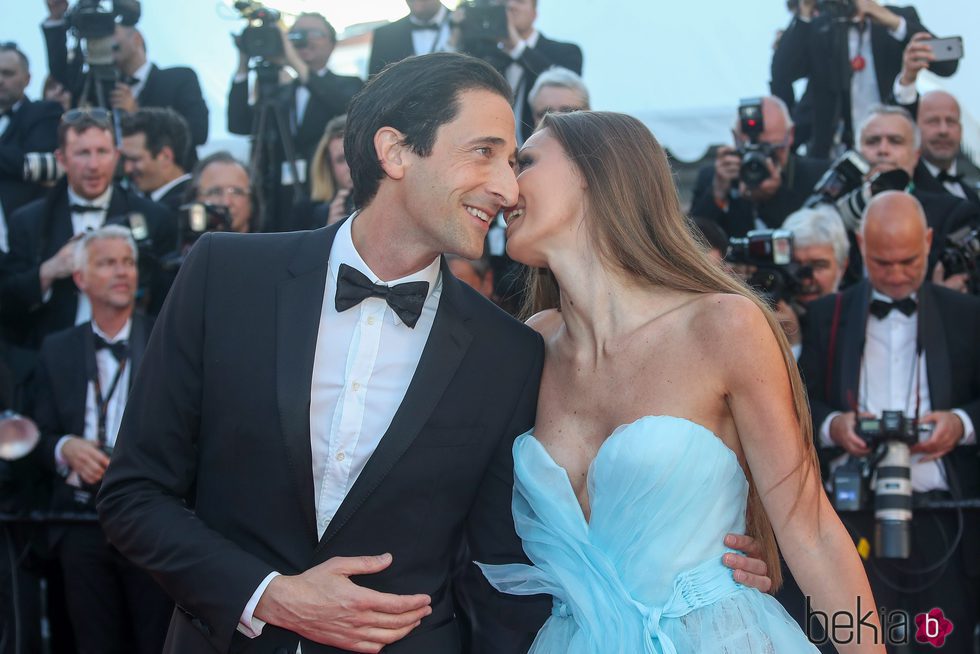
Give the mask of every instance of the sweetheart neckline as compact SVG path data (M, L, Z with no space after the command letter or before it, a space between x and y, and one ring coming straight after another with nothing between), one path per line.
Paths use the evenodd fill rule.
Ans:
M727 452L735 464L743 480L748 484L748 480L735 452L722 441L720 437L711 430L697 422L683 417L660 414L642 416L630 422L619 425L606 437L598 449L587 469L586 478L586 488L587 494L589 488L594 466L608 443L617 436L644 421L665 419L680 421L692 426L709 437ZM591 529L592 507L592 496L589 497L589 518L587 519L576 494L567 470L555 460L542 442L535 437L533 427L520 436L527 436L540 448L551 465L565 472L566 486L571 494L579 514L587 529Z

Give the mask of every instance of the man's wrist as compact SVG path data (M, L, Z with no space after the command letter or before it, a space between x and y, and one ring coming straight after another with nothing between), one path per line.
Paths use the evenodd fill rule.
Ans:
M259 607L266 595L269 587L277 578L281 577L280 573L274 571L265 577L256 589L246 605L241 616L237 630L249 638L255 638L261 635L263 629L269 621L256 614L260 612ZM269 598L264 608L268 609ZM262 610L263 615L269 616Z

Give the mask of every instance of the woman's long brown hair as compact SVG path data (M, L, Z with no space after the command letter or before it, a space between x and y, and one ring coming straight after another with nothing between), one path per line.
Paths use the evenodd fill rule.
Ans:
M580 171L586 184L588 234L605 264L619 268L630 277L653 286L693 293L726 293L747 297L762 310L783 354L799 426L803 456L796 470L802 469L800 494L819 469L812 438L811 418L805 388L786 337L769 307L741 281L730 275L706 255L706 249L682 211L666 153L648 129L638 119L619 113L580 111L563 114L547 114L538 129L548 129ZM778 549L773 531L750 471L745 471L750 485L746 518L748 534L760 542L774 592L782 583ZM531 269L524 312L528 316L547 308L560 308L560 290L554 276L547 269Z

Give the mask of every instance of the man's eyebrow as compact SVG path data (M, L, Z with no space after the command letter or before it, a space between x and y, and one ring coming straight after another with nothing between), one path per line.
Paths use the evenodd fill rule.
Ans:
M506 144L506 139L499 137L487 136L483 136L472 139L465 144L466 146L485 145L500 146Z

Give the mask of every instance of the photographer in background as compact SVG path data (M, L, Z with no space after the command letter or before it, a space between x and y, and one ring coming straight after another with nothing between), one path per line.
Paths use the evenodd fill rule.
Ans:
M409 10L408 15L398 20L375 29L372 36L372 44L368 70L369 76L373 77L387 65L411 56L451 50L450 41L451 33L450 10L438 0L405 0Z
M957 158L960 153L962 130L960 105L954 96L944 91L936 90L925 94L918 100L916 121L921 134L921 149L920 158L914 172L913 180L917 188L934 193L947 193L980 206L980 198L975 187L964 181L957 169Z
M132 25L116 24L112 53L118 80L108 99L110 107L128 113L135 113L140 107L170 107L182 115L190 126L193 146L205 144L208 136L208 111L196 73L188 67L159 68L147 59L147 49L143 35ZM78 45L70 63L66 43L68 27L65 17L68 7L68 0L46 0L49 16L42 26L46 43L51 75L72 93L73 105L78 105L84 85L86 72L82 67L84 58Z
M191 175L187 172L191 167L190 131L185 120L176 112L170 109L148 108L124 117L121 123L122 141L120 149L125 174L135 187L148 198L165 206L176 216L182 203Z
M977 466L976 427L980 421L980 300L924 281L932 234L920 203L910 194L890 190L874 196L865 211L858 240L867 266L867 278L846 291L811 302L800 363L810 399L815 433L823 464L842 453L861 458L872 453L857 431L857 420L894 409L921 425L931 425L931 433L921 433L911 449L911 483L913 507L911 522L911 555L907 560L878 558L880 553L873 550L866 566L876 602L891 609L905 609L911 615L938 606L956 626L944 644L951 652L970 652L980 587L980 524L975 513L965 515L962 538L946 564L923 575L912 572L937 563L949 548L958 529L956 512L923 509L922 502L980 497L980 470ZM842 512L841 517L855 538L873 540L874 516L870 511Z
M731 236L741 237L754 228L778 228L789 214L801 207L828 164L824 161L802 157L791 152L794 130L794 125L785 104L776 97L765 97L757 102L745 101L742 108L751 109L754 119L737 119L733 131L735 147L719 147L714 164L703 167L699 172L694 188L690 214L715 221ZM750 179L743 158L752 149L757 163L760 155L764 157L765 172ZM750 121L757 134L747 134L746 130Z
M15 210L42 195L44 190L41 185L25 179L25 154L32 152L53 152L57 146L57 127L61 112L60 106L52 102L33 102L26 97L24 92L30 81L29 63L27 58L15 44L4 43L0 45L0 250L7 251L7 219Z
M113 224L88 233L73 246L73 279L91 306L91 320L48 337L40 350L34 416L41 434L36 458L50 473L53 486L51 509L54 513L94 512L94 499L115 443L131 383L142 358L152 325L148 319L134 312L137 283L137 248L128 229ZM94 516L91 523L53 524L48 530L49 543L61 564L64 573L67 604L79 653L133 652L140 654L158 654L162 648L174 605L149 575L130 563L109 544Z
M264 178L259 183L263 191L264 227L268 232L288 228L294 197L308 198L307 168L327 124L334 117L345 114L349 100L364 85L359 78L336 75L326 68L336 43L336 31L320 13L305 13L298 16L288 33L280 26L282 53L264 61L274 67L287 66L295 75L294 79L280 70L279 85L272 99L262 98L260 89L256 89L255 105L249 103L248 73L251 54L242 49L246 45L241 37L235 40L239 50L239 65L228 95L228 129L232 134L253 135L253 148L259 141L258 156L253 155L256 177ZM265 100L275 108L267 116L266 134L258 134L260 109ZM293 147L288 149L277 129L275 114L289 121L284 126ZM291 148L295 153L295 174L286 154Z
M84 233L111 222L131 227L144 255L142 288L148 288L158 271L156 260L172 248L176 238L174 221L165 208L112 183L118 160L110 113L103 108L71 110L65 113L58 128L58 149L55 154L66 174L45 196L19 209L9 220L9 253L0 260L0 305L10 343L37 350L46 335L90 320L90 309L87 299L72 282L74 241Z
M837 142L850 147L857 127L872 106L892 99L898 86L905 48L913 36L926 31L913 7L882 6L875 0L801 0L790 24L783 33L773 55L771 67L771 89L793 110L795 105L792 82L807 78L808 111L812 113L812 125L807 126L811 135L807 151L810 156L827 158ZM929 64L936 75L949 76L956 72L958 61Z
M218 151L201 160L194 169L185 197L186 202L197 202L227 209L227 223L220 226L220 231L232 231L240 233L247 233L257 231L258 207L248 168L227 151Z

